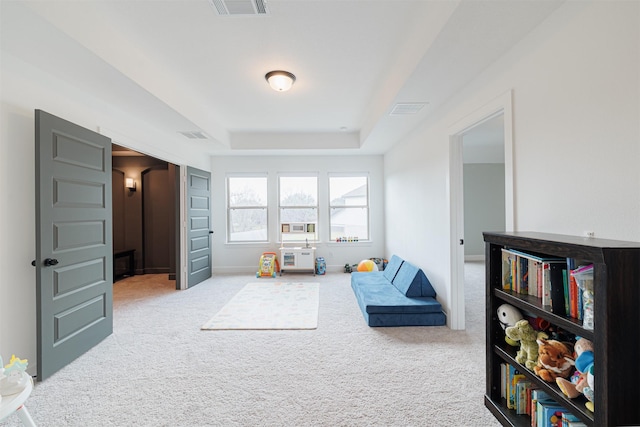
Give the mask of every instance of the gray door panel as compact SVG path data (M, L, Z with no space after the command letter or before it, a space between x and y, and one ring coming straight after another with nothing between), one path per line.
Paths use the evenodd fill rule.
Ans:
M112 232L111 143L110 139L40 110L36 110L36 238L37 352L38 380L42 381L72 361L112 333Z
M211 240L210 236L211 222L210 200L211 196L211 174L188 166L187 171L187 216L188 250L187 266L188 270L188 287L193 286L211 277Z

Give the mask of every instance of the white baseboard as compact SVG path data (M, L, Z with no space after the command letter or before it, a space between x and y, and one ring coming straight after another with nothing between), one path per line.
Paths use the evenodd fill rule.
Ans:
M485 255L465 255L465 261L485 261Z

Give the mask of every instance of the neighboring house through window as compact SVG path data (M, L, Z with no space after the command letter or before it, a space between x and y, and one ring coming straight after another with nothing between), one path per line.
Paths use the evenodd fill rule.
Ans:
M227 242L263 242L268 241L267 176L227 176L227 219L228 223L227 232Z
M334 175L329 177L330 221L330 238L332 242L342 238L346 238L350 240L358 239L358 241L369 240L369 204L368 175L348 176L340 176Z

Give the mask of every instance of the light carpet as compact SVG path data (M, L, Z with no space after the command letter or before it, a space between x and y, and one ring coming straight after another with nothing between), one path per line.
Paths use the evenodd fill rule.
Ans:
M224 307L200 329L207 330L252 330L307 329L316 329L318 325L319 283L297 282L270 282L266 281L246 284Z
M467 427L500 427L499 423L484 406L485 380L485 273L483 263L475 263L465 276L466 330L451 330L445 326L425 327L370 328L366 325L350 285L350 274L330 273L313 277L309 274L285 274L286 281L316 281L321 285L318 328L314 330L247 330L203 331L199 328L248 283L256 281L255 274L216 274L210 279L186 291L175 291L175 282L166 280L166 275L135 276L114 283L114 330L112 335L45 381L37 384L26 405L38 427L184 427L421 427L444 426ZM18 417L13 415L0 423L2 427L22 427Z

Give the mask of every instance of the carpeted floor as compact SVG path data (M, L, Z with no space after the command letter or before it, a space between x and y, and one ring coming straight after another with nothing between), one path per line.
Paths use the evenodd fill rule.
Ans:
M203 331L199 328L247 283L256 280L248 275L217 276L187 291L175 291L173 283L160 276L136 276L114 284L114 333L103 342L44 382L38 383L27 404L37 426L415 426L498 426L497 422L483 405L484 381L484 264L471 262L466 269L466 331L452 331L446 327L369 328L364 321L350 287L349 274L337 273L314 277L306 274L284 274L286 280L311 281L320 283L319 324L316 330ZM17 425L18 419L13 416L0 425Z

